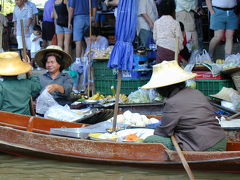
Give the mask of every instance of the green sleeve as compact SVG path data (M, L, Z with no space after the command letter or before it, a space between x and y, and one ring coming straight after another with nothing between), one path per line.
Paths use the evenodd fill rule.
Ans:
M29 79L31 82L31 96L34 98L38 96L40 94L41 88L39 77L36 75L32 75Z
M0 85L0 111L2 109L2 105L3 97L3 90L1 82Z

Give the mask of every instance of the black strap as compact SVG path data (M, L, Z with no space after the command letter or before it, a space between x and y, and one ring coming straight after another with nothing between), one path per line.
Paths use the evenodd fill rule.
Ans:
M215 6L213 6L214 8L226 11L233 10L235 9L235 7L231 8L223 8Z

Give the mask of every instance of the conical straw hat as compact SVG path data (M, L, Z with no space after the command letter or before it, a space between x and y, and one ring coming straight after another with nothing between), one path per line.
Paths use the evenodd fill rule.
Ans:
M62 64L64 69L68 68L71 64L72 63L72 59L70 55L68 53L64 52L60 46L55 45L51 45L49 46L45 49L38 51L35 56L35 59L36 63L40 66L38 67L46 68L44 63L43 62L44 59L47 54L51 53L55 53L61 56L62 58L61 57L61 62Z
M228 88L224 87L216 94L212 95L209 96L213 97L223 100L230 102L231 102L231 97L232 93L238 94L238 92L232 88Z
M20 58L19 54L15 52L2 52L4 53L0 53L0 75L3 76L13 76L26 73L30 71L32 67L31 66L30 64L23 62Z
M179 66L177 61L175 60L171 61L164 61L161 63L153 66L153 73L150 80L146 85L142 86L143 89L149 89L162 87L171 85L186 81L187 80L194 78L196 75L197 74L187 72L185 71Z

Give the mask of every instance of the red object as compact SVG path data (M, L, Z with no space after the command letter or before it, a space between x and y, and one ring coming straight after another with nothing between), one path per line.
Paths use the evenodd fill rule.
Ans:
M221 80L224 78L220 75L215 76L210 72L212 71L194 71L192 72L197 74L197 77L196 75L195 80Z

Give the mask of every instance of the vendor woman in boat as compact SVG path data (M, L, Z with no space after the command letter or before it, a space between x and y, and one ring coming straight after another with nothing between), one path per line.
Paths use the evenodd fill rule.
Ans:
M72 61L72 59L70 55L62 50L61 47L55 45L51 45L46 48L36 53L35 59L36 63L41 67L47 69L46 73L39 76L41 86L43 89L47 88L49 93L53 96L53 97L60 105L64 105L70 103L69 99L71 91L72 91L73 82L71 76L68 74L63 72L63 70L67 68L71 65Z
M31 97L35 97L41 92L41 87L37 76L32 75L32 66L27 62L23 62L20 58L19 54L15 52L5 52L0 54L0 76L2 77L0 81L0 110L19 114L30 115L30 107L29 103ZM24 76L19 77L17 76L24 73ZM27 76L27 80L25 77L25 72Z
M164 61L161 63L153 66L153 73L149 82L141 88L146 89L150 89L155 88L163 96L167 98L163 109L162 120L162 124L157 127L154 132L154 135L150 136L145 139L145 143L162 143L171 150L175 149L170 137L174 134L178 143L182 150L187 151L225 151L227 141L223 130L220 126L215 116L213 107L209 103L207 98L198 90L186 87L185 81L194 78L195 74L186 72L178 65L177 61Z

